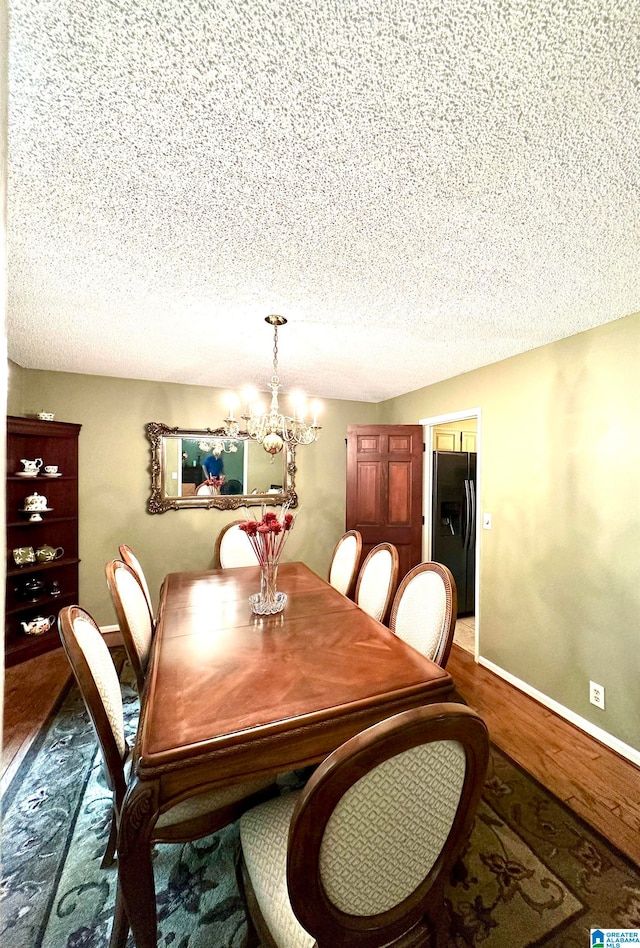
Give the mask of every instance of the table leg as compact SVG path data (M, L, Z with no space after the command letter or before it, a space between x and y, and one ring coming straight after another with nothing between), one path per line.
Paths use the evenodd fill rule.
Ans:
M157 787L153 784L141 782L133 778L122 804L118 832L118 865L119 881L128 919L133 933L136 948L157 948L157 915L154 879L151 857L151 837L157 811Z

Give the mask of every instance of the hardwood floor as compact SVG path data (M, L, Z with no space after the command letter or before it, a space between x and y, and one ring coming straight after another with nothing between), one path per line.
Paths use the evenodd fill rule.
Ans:
M640 769L581 731L475 662L471 654L454 644L448 666L463 699L485 719L493 742L630 858L640 866ZM2 790L9 781L54 704L70 673L66 655L60 649L6 670L4 733L2 760Z
M49 715L64 686L71 676L71 671L65 652L60 648L6 669L5 676L3 734L0 773L0 795L4 792L43 724Z
M473 656L454 643L447 668L454 678L459 693L485 720L493 742L590 825L609 840L633 861L640 866L640 769L474 661Z

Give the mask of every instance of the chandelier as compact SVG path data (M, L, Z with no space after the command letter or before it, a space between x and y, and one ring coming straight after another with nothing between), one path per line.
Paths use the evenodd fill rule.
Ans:
M220 439L214 439L210 441L204 440L199 441L198 446L201 451L210 452L218 459L222 453L236 453L238 450L237 445L233 442L226 442Z
M228 417L224 419L224 430L227 438L235 438L244 434L250 439L262 444L265 451L274 456L280 452L285 444L298 445L310 444L317 440L321 427L317 423L317 417L320 405L316 402L312 403L313 421L310 425L304 418L306 408L304 398L300 395L292 396L293 404L293 415L286 415L281 412L278 399L280 382L278 374L278 328L286 324L287 319L279 315L269 315L264 320L273 327L274 335L273 360L273 373L269 386L272 392L270 409L266 411L263 404L256 400L256 394L253 390L244 394L245 410L241 415L241 420L245 423L246 431L242 433L239 421L235 419L234 413L238 403L238 396L232 395L228 401Z

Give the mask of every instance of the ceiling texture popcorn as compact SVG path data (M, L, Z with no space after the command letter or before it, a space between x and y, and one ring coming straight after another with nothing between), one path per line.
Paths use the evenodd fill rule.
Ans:
M290 321L280 343L287 392L299 387L312 396L379 401L640 311L640 0L239 0L187 3L182 0L13 0L10 4L8 225L9 357L24 367L229 387L264 376L264 354L271 343L264 316L280 312Z

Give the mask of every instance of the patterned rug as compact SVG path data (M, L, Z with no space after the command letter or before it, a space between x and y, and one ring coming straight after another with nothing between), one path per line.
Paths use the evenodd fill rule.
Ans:
M447 891L451 948L521 948L538 945L584 948L589 944L589 928L640 928L640 871L576 818L563 805L494 747L488 777L472 837ZM0 898L0 942L4 948L107 948L115 891L116 869L100 870L100 861L106 845L110 814L110 795L104 781L94 734L76 688L70 690L35 743L3 799L3 880ZM240 948L246 932L244 908L236 887L234 865L239 848L237 825L194 843L156 846L154 865L157 895L160 946L176 948ZM123 693L129 735L134 734L138 708L136 696L125 670Z

